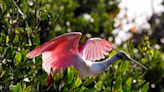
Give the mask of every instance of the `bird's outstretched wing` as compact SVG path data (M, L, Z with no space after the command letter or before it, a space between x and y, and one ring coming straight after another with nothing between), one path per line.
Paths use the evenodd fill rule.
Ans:
M43 61L42 65L45 71L49 74L52 67L53 71L56 71L57 68L58 70L66 68L68 66L72 65L77 66L79 62L77 62L78 60L76 59L78 59L76 55L77 55L78 51L78 45L81 35L81 33L77 32L70 32L72 33L67 33L63 35L59 36L52 40L45 43L39 47L33 50L26 55L28 56L26 57L33 58L41 54L42 54L42 57Z
M78 43L76 44L73 42L78 41L80 40L81 34L80 32L70 32L72 33L67 33L63 35L56 37L56 38L49 41L45 43L37 48L36 48L27 54L28 59L29 58L33 58L40 55L44 52L54 50L55 48L56 52L62 50L63 50L63 51L68 49L74 46L75 46L77 47L73 49L76 50L78 49ZM78 37L79 39L77 39Z
M100 38L90 38L80 46L79 51L80 54L83 58L84 59L88 61L92 61L99 60L105 58L104 54L105 55L107 55L109 50L110 52L112 49L112 43L107 41Z

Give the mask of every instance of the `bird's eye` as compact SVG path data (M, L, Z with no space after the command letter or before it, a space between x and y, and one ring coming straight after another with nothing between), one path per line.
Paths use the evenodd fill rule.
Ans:
M123 57L122 53L118 53L117 56L118 58L123 59Z
M117 55L117 57L124 60L125 58L126 60L126 54L122 52L119 52Z

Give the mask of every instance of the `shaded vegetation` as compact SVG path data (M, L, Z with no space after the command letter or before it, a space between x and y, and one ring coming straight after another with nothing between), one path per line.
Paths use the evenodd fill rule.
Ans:
M149 70L147 71L127 61L119 61L109 66L109 67L105 72L100 74L96 77L90 77L83 79L79 78L78 71L72 67L68 67L62 74L57 74L55 75L52 73L54 83L48 87L47 82L48 75L46 73L42 68L42 60L40 56L33 59L28 59L26 56L27 53L45 42L59 35L72 31L78 31L83 33L83 35L81 43L89 37L100 37L104 39L108 39L108 37L114 37L110 34L114 28L114 19L119 12L119 8L118 7L119 1L109 0L0 0L0 66L0 90L3 92L9 91L20 92L35 92L39 91L43 92L48 91L77 91L75 92L92 91L96 92L103 91L108 92L112 91L117 92L139 92L137 91L146 92L152 89L152 84L154 84L157 89L156 92L160 92L164 91L164 58L163 60L164 54L159 50L153 49L154 40L153 42L149 40L149 36L144 36L135 47L132 40L127 41L129 42L123 44L116 49L109 53L109 57L113 55L119 50L123 50L131 55L131 57L137 60L146 66Z

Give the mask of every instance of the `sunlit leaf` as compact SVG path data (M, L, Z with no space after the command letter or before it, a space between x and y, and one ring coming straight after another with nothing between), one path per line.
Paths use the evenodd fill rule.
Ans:
M20 83L17 83L16 88L15 86L14 92L22 92L22 88Z
M128 87L132 85L132 81L133 79L131 77L127 79L125 85L126 83L127 88Z
M9 36L6 36L6 43L10 42L9 41Z
M19 27L15 29L15 34L19 35L19 34L24 32L24 29L21 27Z
M31 85L29 86L23 91L27 92L31 92L31 88L32 86Z
M6 73L6 71L2 71L0 75L0 79L3 78ZM0 71L1 71L1 70L0 69Z
M22 58L22 54L19 52L17 52L15 56L15 60L16 62L14 63L19 64L21 62Z
M73 67L68 67L67 70L67 83L70 84L73 80L74 76L74 72Z
M100 81L96 83L95 88L100 89L103 87L103 83L104 82Z
M82 81L78 76L76 80L75 79L74 87L79 87L81 85Z
M132 33L131 30L127 30L127 32L132 34L133 37L120 45L115 46L116 36L120 34L114 34L114 30L124 27L121 23L123 19L118 20L115 27L115 21L116 17L120 10L119 5L120 0L91 0L69 0L4 0L0 0L0 90L6 92L73 92L122 92L120 91L129 92L145 92L154 90L153 88L149 88L149 82L152 82L157 85L155 86L159 91L163 92L163 85L162 81L163 77L163 69L164 65L163 60L164 60L163 47L161 36L154 37L157 35L153 32L159 32L163 27L163 19L159 19L164 15L162 13L156 17L150 16L149 20L155 19L161 21L157 24L154 24L153 21L147 21L150 25L150 32L146 33L141 28L139 33ZM45 70L42 67L43 60L42 59L42 55L36 57L32 59L26 57L26 54L47 41L67 32L71 32L73 31L78 31L83 33L79 46L88 38L93 37L100 37L104 39L109 40L113 43L113 49L106 58L111 57L117 53L117 51L122 50L130 54L131 57L145 65L150 70L146 71L143 69L138 67L134 64L132 65L128 62L123 62L126 60L121 60L111 64L106 71L95 76L90 76L86 78L79 78L79 70L73 67L66 68L63 72L57 72L51 71L53 83L49 86L47 83L47 77L51 74L47 74ZM26 81L23 79L28 79L31 81ZM66 55L63 53L57 53L59 54ZM155 38L154 42L151 40ZM124 16L126 21L126 16ZM129 23L131 24L131 20ZM138 38L137 36L141 36Z
M19 41L19 36L17 35L15 35L13 42L14 43L18 43Z

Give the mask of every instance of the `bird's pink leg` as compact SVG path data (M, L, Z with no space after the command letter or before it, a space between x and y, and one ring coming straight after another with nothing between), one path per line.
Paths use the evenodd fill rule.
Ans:
M47 84L47 86L50 86L53 82L53 80L51 75L48 75Z

